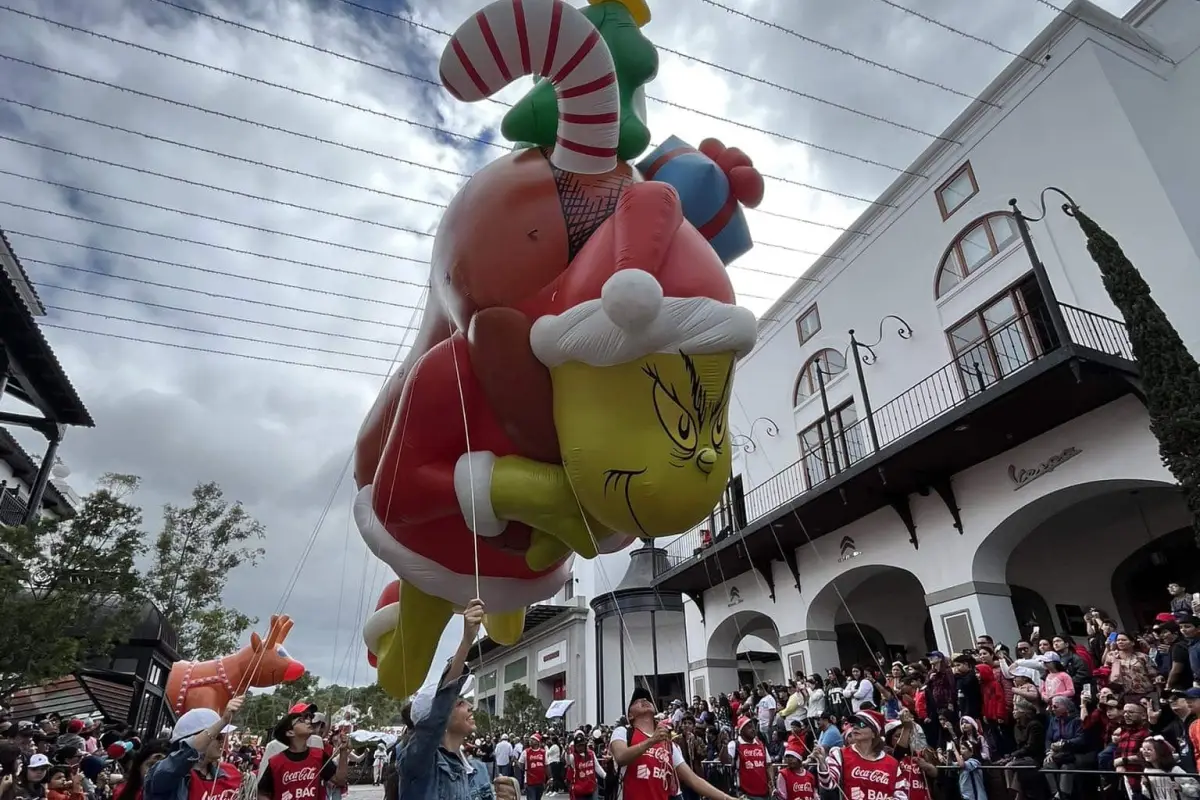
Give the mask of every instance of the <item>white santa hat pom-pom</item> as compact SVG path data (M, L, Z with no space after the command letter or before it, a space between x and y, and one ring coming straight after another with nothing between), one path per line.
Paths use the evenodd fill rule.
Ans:
M601 293L601 303L604 313L617 327L627 331L634 331L646 328L660 315L664 297L662 287L650 273L639 269L626 268L614 273L603 285Z

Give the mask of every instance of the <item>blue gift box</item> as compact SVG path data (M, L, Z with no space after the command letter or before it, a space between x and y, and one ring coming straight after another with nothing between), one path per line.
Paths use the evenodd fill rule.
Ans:
M715 162L676 136L671 136L636 165L645 179L664 182L674 187L679 194L685 218L705 236L726 265L750 250L753 244L742 206L732 194L727 176Z

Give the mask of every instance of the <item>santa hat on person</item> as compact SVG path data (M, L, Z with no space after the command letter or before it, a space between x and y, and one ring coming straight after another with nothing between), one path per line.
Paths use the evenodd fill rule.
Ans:
M785 746L784 757L792 757L803 762L806 752L806 748L802 739L795 735L789 737Z
M745 727L754 723L749 717L745 716L740 716L737 721L737 731L739 732Z
M543 742L542 741L541 735L536 732L531 735L530 739L535 742L539 743Z
M872 730L877 736L882 734L885 721L883 715L876 711L870 710L861 710L855 713L856 720L860 721Z
M723 262L704 237L684 219L679 196L671 186L658 182L643 182L626 188L613 215L596 231L565 272L543 294L545 313L533 323L529 339L536 358L551 369L571 360L598 367L628 363L654 353L713 354L732 352L740 358L754 348L758 323L751 311L737 305L732 285Z

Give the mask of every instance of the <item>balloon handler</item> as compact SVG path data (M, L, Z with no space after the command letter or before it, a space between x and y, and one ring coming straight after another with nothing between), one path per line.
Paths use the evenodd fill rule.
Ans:
M440 62L443 85L460 100L478 101L531 71L554 83L560 115L555 147L521 149L481 169L452 200L435 235L428 300L420 331L405 363L388 381L360 431L356 452L355 523L368 546L400 579L386 588L363 633L380 685L393 696L407 697L423 683L442 632L455 610L477 597L487 604L486 634L503 645L520 639L527 606L553 595L569 577L573 553L589 559L628 546L634 539L680 534L704 518L718 502L732 471L728 421L735 362L754 347L758 322L736 299L722 257L687 217L678 191L666 182L640 180L631 166L617 160L619 100L612 56L591 21L560 0L502 0L485 8L455 33ZM730 149L729 169L751 170L745 157Z

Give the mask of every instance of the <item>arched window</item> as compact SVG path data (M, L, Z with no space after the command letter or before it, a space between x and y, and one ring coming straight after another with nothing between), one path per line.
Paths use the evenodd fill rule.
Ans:
M818 367L824 372L824 379L826 383L834 376L839 374L846 369L846 361L840 352L830 349L824 349L815 354L804 366L798 376L794 392L794 405L798 405L808 397L818 393L819 387L817 371Z
M974 221L963 230L950 245L939 266L935 287L935 296L940 297L990 260L1019 238L1018 230L1013 216L1007 212L994 212Z

